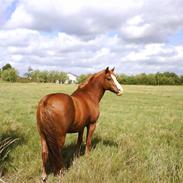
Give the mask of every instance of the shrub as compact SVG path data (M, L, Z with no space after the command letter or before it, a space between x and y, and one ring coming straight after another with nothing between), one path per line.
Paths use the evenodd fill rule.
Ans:
M12 82L16 82L18 76L17 71L13 68L9 69L7 69L2 71L1 76L2 80Z

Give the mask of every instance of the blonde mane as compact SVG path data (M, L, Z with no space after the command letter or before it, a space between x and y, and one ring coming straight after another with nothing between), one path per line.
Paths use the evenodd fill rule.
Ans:
M90 81L98 76L102 73L103 73L103 70L99 72L88 76L88 77L83 83L79 84L78 89L81 89L85 87Z
M91 79L92 77L93 79L94 74L91 75L87 77L89 78L87 78L80 84L79 84L78 88L80 89L84 87L88 84Z

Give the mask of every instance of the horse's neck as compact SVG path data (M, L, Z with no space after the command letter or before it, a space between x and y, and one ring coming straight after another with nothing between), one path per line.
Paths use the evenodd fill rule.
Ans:
M94 101L99 103L104 94L105 90L101 87L100 83L92 83L92 84L87 87L89 88L86 88L86 92L89 94L93 101Z
M84 88L78 89L72 94L74 95L78 95L76 94L82 93L86 95L88 95L89 99L90 97L92 101L96 103L99 103L104 94L105 90L104 90L99 82L91 82L93 83L88 83Z

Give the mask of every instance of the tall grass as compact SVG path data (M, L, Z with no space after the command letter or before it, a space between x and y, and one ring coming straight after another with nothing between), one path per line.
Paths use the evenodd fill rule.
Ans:
M4 139L0 139L0 178L3 174L4 169L6 162L7 157L8 159L8 155L11 151L12 144L18 140L18 138L13 139L10 137L8 137Z
M114 94L107 92L101 102L101 113L96 130L92 139L93 149L87 158L83 153L79 158L75 158L73 154L75 150L77 135L73 134L67 135L66 141L63 151L62 149L66 169L64 175L55 177L49 173L48 182L53 182L76 183L94 182L99 183L120 183L133 182L146 183L183 182L183 86L124 86L125 94L121 97L116 97ZM0 83L0 122L1 126L0 130L0 134L5 134L12 137L19 138L21 143L11 150L5 166L8 171L2 179L10 183L33 182L39 182L40 178L41 170L40 142L36 127L35 118L36 105L41 97L52 92L57 92L72 93L77 86L73 85L37 84L31 83L27 84L13 83L15 84L5 83ZM84 152L84 144L81 151Z

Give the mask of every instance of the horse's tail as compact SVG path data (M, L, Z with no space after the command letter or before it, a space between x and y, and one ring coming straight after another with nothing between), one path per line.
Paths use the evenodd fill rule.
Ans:
M62 168L61 163L61 157L60 148L57 137L57 132L54 126L54 121L53 112L50 107L45 106L41 106L39 110L39 117L40 115L38 122L38 129L40 133L46 141L48 149L49 156L49 160L55 174Z

